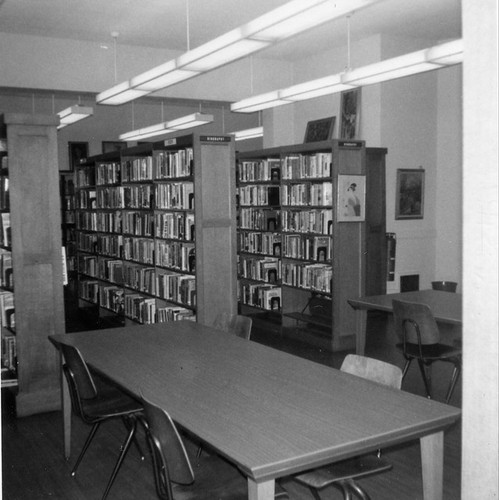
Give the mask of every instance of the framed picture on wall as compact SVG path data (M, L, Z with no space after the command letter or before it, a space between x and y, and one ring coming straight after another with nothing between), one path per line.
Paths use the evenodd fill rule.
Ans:
M309 121L307 124L304 141L306 143L328 140L332 139L336 116L320 119Z
M360 111L361 89L357 88L341 92L341 99L340 107L341 115L341 120L340 139L344 139L349 140L358 138L360 122Z
M88 142L68 142L69 164L68 171L74 171L75 167L88 157Z
M424 211L424 187L425 173L424 169L397 169L395 215L395 219L399 220L408 219L423 219Z
M366 183L365 176L361 175L338 175L338 189L337 218L338 222L360 222L365 221L365 199Z
M114 152L119 151L126 148L127 146L126 142L116 141L102 141L102 153Z

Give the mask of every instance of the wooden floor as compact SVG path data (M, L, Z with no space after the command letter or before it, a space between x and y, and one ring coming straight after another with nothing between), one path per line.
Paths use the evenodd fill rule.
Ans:
M69 476L76 452L69 463L64 460L62 452L62 417L60 411L16 419L15 414L15 401L11 392L4 389L2 395L2 491L4 500L62 499L67 500L91 500L100 498L118 454L120 444L125 434L125 428L119 424L108 423L103 425L88 451L75 478ZM363 479L361 484L368 490L373 500L403 500L422 499L421 470L419 441L384 450L384 456L394 464L393 470L384 474ZM109 500L145 500L157 498L155 494L150 457L142 461L133 447L126 458L109 496ZM322 347L301 342L303 334L293 328L291 334L281 336L278 332L261 328L257 324L252 336L253 340L312 360L338 369L347 352L331 353ZM401 355L393 347L393 336L389 317L381 314L369 318L366 355L389 361L402 367ZM461 427L459 422L445 433L444 500L460 499ZM434 369L435 399L443 399L452 368L443 363ZM402 388L424 397L423 386L420 375L415 365L409 372ZM285 479L281 484L287 489L291 500L312 499L310 493L295 482ZM72 449L77 451L81 448L89 429L74 417ZM342 499L337 489L331 488L322 492L322 499ZM459 407L461 403L461 384L457 386L451 404ZM73 331L79 328L74 318L68 325Z

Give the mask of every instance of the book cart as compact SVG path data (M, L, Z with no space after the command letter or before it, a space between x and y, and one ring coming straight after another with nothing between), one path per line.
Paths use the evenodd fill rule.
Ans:
M281 332L292 332L307 342L317 343L335 351L347 347L352 343L356 317L347 302L347 298L363 295L365 286L366 256L365 190L366 182L366 149L363 141L348 141L332 140L273 148L238 154L237 167L239 221L238 228L238 260L239 298L241 312L263 321L279 325ZM346 182L358 185L360 202L358 214L344 215L346 194L341 191Z
M92 157L76 171L76 221L78 284L79 304L103 324L154 323L185 319L212 322L217 311L235 312L237 308L236 298L235 195L234 154L233 138L225 136L187 135L159 142L145 144Z

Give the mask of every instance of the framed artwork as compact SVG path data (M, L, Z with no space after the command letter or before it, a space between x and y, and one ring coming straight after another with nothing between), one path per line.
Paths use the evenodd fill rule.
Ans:
M365 202L366 180L364 175L338 175L337 218L338 222L360 222L365 221Z
M396 208L395 219L399 220L408 219L423 219L424 211L424 181L425 171L422 169L397 169L396 200Z
M78 165L88 157L88 142L68 142L69 164L69 171L74 171L76 165Z
M341 99L340 107L341 113L341 122L340 139L345 139L349 140L358 138L360 122L360 109L361 89L357 88L341 92Z
M304 141L306 143L314 142L332 139L336 116L321 119L310 121L307 124Z
M102 153L114 152L119 151L126 148L127 146L126 142L116 141L102 141Z

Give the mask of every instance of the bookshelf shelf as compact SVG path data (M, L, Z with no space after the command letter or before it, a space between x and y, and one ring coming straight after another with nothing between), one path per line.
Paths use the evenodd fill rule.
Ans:
M317 335L328 349L339 350L354 346L355 316L345 299L363 294L366 280L366 225L370 221L368 216L352 222L339 222L337 211L338 201L338 175L366 175L366 149L364 141L348 141L332 140L299 145L285 146L237 154L237 169L239 212L238 234L239 278L239 299L241 312L255 317L264 316L272 310L274 320L278 318L284 332L298 332L302 341L312 341ZM274 261L276 279L271 283L265 277L260 284L252 280L259 277L266 258ZM381 201L385 194L377 191ZM320 302L320 310L313 306Z
M162 142L151 143L124 149L118 152L89 158L76 175L78 266L80 275L79 294L84 303L89 301L99 306L105 314L112 312L122 314L127 321L145 323L184 319L207 321L219 311L235 312L237 308L235 278L235 205L232 200L235 196L234 153L233 139L224 136L210 137L193 134ZM201 283L208 287L215 287L217 293L206 293L198 288ZM222 249L218 246L222 243L228 244Z

